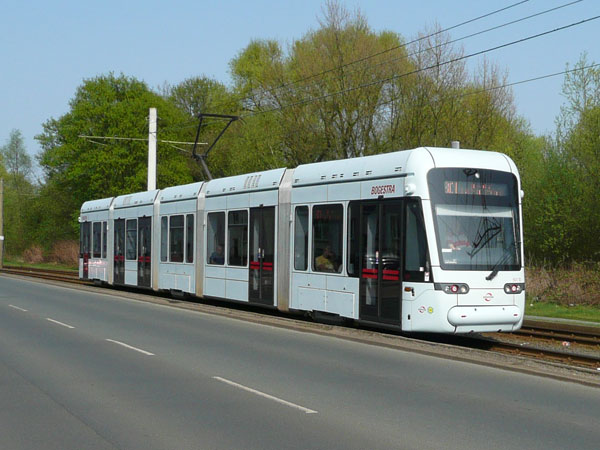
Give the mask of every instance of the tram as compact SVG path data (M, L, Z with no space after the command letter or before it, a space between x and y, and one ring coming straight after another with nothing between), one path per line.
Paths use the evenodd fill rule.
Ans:
M284 168L85 202L80 211L81 245L79 277L117 286L133 286L185 295L257 304L287 312L329 315L414 332L454 333L512 331L522 326L525 298L521 201L523 196L518 171L513 161L502 153L474 150L425 147L398 152Z

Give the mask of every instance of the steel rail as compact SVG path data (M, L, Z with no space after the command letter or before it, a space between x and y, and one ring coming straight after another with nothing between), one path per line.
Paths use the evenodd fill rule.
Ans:
M20 275L56 281L61 281L78 284L92 284L91 281L78 279L78 273L74 271L60 270L45 269L21 267L5 267L0 270L1 273Z
M487 350L496 352L520 355L569 365L570 366L576 366L588 368L596 370L600 370L600 353L596 356L574 352L555 350L548 348L539 348L523 344L493 341L488 341L489 345Z
M600 346L600 326L583 325L576 323L572 323L545 321L537 319L526 319L521 329L513 333L520 336L527 336L543 338L559 341L568 341L585 345Z

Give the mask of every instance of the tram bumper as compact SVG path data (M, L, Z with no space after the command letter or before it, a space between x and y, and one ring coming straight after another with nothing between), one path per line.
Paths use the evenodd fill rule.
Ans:
M456 327L458 332L463 332L462 327L473 329L477 326L477 331L484 331L479 327L489 327L491 331L503 330L510 329L521 321L522 317L521 311L518 306L510 305L500 306L455 306L450 309L447 316L449 323ZM464 330L465 332L470 330Z

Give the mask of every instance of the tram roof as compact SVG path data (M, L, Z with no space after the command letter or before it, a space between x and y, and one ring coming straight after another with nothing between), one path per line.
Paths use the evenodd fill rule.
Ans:
M247 174L212 180L207 183L206 192L206 197L219 196L219 195L234 194L256 191L276 189L278 188L286 168L281 168L266 171Z
M107 210L109 209L114 197L99 199L84 202L81 208L81 212L83 213Z
M453 149L434 147L426 147L425 149L431 154L435 167L469 167L502 170L512 172L511 163L512 161L508 156L498 152L469 149Z
M469 166L511 171L511 160L505 155L497 152L466 149L459 149L432 147L421 147L419 148L341 160L336 160L300 165L294 170L293 187L326 183L357 181L369 179L386 178L394 177L424 169L424 164L427 170L434 167L465 167Z
M198 182L179 186L168 187L160 191L160 201L163 203L175 201L194 199L197 198L198 195L204 182Z
M384 178L393 177L406 172L405 169L409 157L414 150L407 150L341 160L337 160L301 165L294 170L293 186L298 186L318 184L329 182L357 181L374 178Z
M138 193L123 195L116 197L114 201L114 209L123 208L153 204L159 191L160 190L152 190L150 191L138 192Z

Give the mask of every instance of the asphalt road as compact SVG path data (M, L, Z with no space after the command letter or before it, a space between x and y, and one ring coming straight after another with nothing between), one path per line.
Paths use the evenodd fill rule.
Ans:
M0 449L218 449L313 448L318 449L434 448L597 449L600 444L600 389L461 362L385 348L125 299L108 290L103 295L0 276Z

